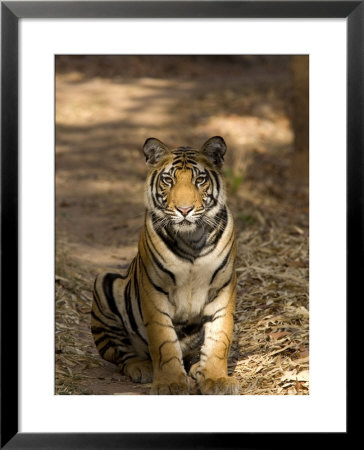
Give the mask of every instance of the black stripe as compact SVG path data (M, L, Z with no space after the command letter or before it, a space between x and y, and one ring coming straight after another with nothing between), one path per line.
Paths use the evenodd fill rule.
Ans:
M109 340L101 349L98 349L99 352L102 357L104 357L105 354L108 349L117 347L117 346L113 341Z
M215 271L212 276L211 280L210 281L210 285L211 285L218 272L224 268L224 267L227 263L230 257L232 250L232 246L222 262L219 266Z
M129 338L125 337L121 339L122 344L128 346L132 345L131 344L131 340Z
M132 309L131 304L131 298L130 294L131 288L131 281L130 279L126 286L124 292L124 297L126 313L127 313L132 329L135 331L136 325L135 319L134 318Z
M160 323L160 322L153 320L153 321L145 323L145 327L147 327L152 324L155 324L162 327L166 327L174 329L173 325Z
M183 153L182 154L186 152L191 153L196 153L195 150L191 149L193 148L189 146L181 146L177 149L172 151L173 154Z
M116 345L122 345L129 346L130 344L130 340L128 344L122 341L124 340L117 336L108 334L105 333L102 337L98 338L95 342L96 348L102 342L108 339L113 341Z
M97 307L100 313L104 315L105 315L103 310L101 306L101 302L98 294L96 290L94 290L93 293L93 297L94 303Z
M224 334L227 340L228 340L229 346L231 345L231 340L228 336L226 332L223 330L219 331Z
M134 271L134 289L140 315L140 316L143 322L143 315L141 305L141 301L140 297L138 281L137 276L138 267L136 267L136 269Z
M122 328L120 327L115 327L110 325L106 322L102 320L99 316L97 316L95 312L92 309L91 314L92 317L103 325L104 325L105 329L104 329L105 331L109 330L117 332L122 330ZM106 317L105 314L104 317Z
M219 193L220 191L220 183L218 174L213 170L210 170L210 172L213 176L215 180L216 184L216 188Z
M168 317L171 321L172 322L171 316L166 312L162 311L157 307L154 305L153 305L155 310L159 312L159 313L164 315Z
M197 165L197 162L196 161L189 158L186 158L186 162L192 164L193 165Z
M180 358L176 356L172 356L172 357L165 361L161 362L160 362L159 366L161 370L163 366L168 363L174 359L178 359L176 360L181 364Z
M93 334L108 333L110 332L119 337L119 338L124 336L124 334L121 329L122 328L119 328L107 326L107 328L103 327L99 327L91 326L91 330Z
M101 301L98 293L96 287L95 287L93 291L93 297L94 301L98 307L101 313L102 310L101 305Z
M225 206L224 205L221 212L222 216L219 216L219 211L216 215L216 217L221 220L220 221L217 228L215 228L208 238L208 245L214 246L215 249L221 237L227 226L227 211Z
M158 352L159 350L159 364L161 368L162 359L162 355L161 351L163 346L169 343L174 344L176 344L178 341L178 339L174 339L176 340L168 340L164 341L162 344L160 344Z
M225 348L224 353L225 358L228 352L230 346L225 342L221 340L216 339L210 336L209 336L205 338L207 339L205 340L210 340L217 343L221 343L223 344ZM221 359L225 359L223 358L218 358ZM215 355L216 357L216 354Z
M212 322L217 319L225 316L227 314L219 315L221 316L216 316L219 312L227 308L227 306L224 306L215 311L212 315L207 316L203 316L202 319L201 318L203 324L207 323L208 322Z
M156 264L159 269L168 275L172 280L175 285L176 283L176 282L174 274L164 267L160 261L157 258L150 247L148 242L146 238L145 242L146 240L147 247L151 255L153 260Z
M157 184L155 180L158 172L158 170L155 170L152 175L149 188L151 193L151 195L153 202L154 207L158 209L162 209L161 208L156 199L155 196L156 195L158 194L156 184Z
M103 305L100 299L98 292L95 289L93 292L94 305L96 305L99 313L101 315L109 320L113 321L114 323L115 319L114 314L110 311L106 311L106 309L105 305ZM99 318L98 317L95 312L94 316L95 318Z
M188 253L179 248L175 240L171 238L171 237L166 230L167 229L157 229L157 230L154 228L155 231L159 236L165 244L177 257L188 260L190 262L194 262L194 261L198 255L195 255L191 253Z
M208 200L212 200L212 205L210 202L207 206L211 208L217 205L217 201L214 196L214 186L215 188L214 181L213 176L212 178L210 171L206 170L205 171L204 173L201 173L206 176L206 181L201 185L203 186L207 183L209 184L208 185L205 191L205 195L210 199ZM219 190L216 186L217 192L217 194L219 194ZM211 193L208 192L211 190Z
M100 338L98 338L98 339L94 341L96 346L97 348L98 346L101 342L105 340L110 339L110 337L106 334L104 335Z
M156 176L158 172L156 169L152 174L150 182L151 185L153 186L154 181Z
M228 305L224 306L215 311L213 315L214 316L221 311L227 308Z
M218 256L220 256L225 250L231 242L233 239L234 235L234 231L231 231L231 234L227 242L223 248L220 252Z
M124 365L126 361L133 358L137 358L137 355L135 353L131 353L131 354L126 352L121 358L122 365L123 363Z
M147 237L151 244L153 248L153 249L164 262L165 260L163 256L162 256L155 246L155 245L149 233L148 227L145 224L145 230Z
M104 276L103 283L103 289L109 308L113 313L119 317L122 322L123 322L122 316L121 315L116 305L115 300L113 294L113 282L118 278L122 279L122 278L119 274L109 273Z
M149 281L156 290L162 293L167 296L168 300L169 299L169 295L168 292L164 291L161 287L157 286L151 279L146 268L142 259L141 257L140 259L141 263L143 267L145 274L146 274Z
M233 272L230 277L216 292L213 298L208 300L206 304L212 303L218 296L223 289L230 284L231 281L233 277Z
M102 309L96 300L97 298L94 293L94 300L93 308L91 312L91 316L96 320L98 321L106 327L115 331L124 329L123 328L121 324L116 320L115 316L112 312L107 310L107 306L104 305ZM110 322L115 324L115 326L111 325L106 321L110 321ZM97 311L95 307L95 305L97 307Z
M147 341L146 341L140 333L138 329L138 327L134 317L132 306L130 291L131 291L131 280L129 280L125 289L124 294L125 306L129 321L132 329L145 344L148 345Z
M103 327L91 327L91 330L93 334L98 334L103 333L105 332L105 328Z
M96 340L95 339L95 343L96 347L103 341L107 339L111 340L117 345L129 347L131 346L131 342L129 338L123 337L122 338L115 336L117 337L108 334L104 334L103 336Z
M210 322L214 322L216 320L220 318L222 318L226 316L226 314L221 314L223 315L219 315L215 317L214 315L214 317L210 316L204 316L204 323Z

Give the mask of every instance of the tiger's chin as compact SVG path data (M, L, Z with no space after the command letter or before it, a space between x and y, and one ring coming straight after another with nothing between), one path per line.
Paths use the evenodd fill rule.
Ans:
M205 233L206 228L209 228L209 221L205 218L200 217L198 220L194 220L184 219L177 222L171 222L171 226L175 232L185 234L198 234L199 236Z
M184 233L184 232L188 233L192 233L196 231L197 229L197 224L189 221L185 219L184 220L175 224L174 223L174 228L178 231Z

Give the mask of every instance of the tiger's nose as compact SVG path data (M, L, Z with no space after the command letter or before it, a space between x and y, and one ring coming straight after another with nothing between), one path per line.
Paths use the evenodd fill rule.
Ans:
M175 208L180 212L181 212L182 215L185 216L193 209L193 206L185 206L183 207L179 206Z

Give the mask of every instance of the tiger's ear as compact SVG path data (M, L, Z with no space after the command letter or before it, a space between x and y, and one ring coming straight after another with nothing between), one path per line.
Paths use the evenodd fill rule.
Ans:
M215 166L220 167L223 165L224 155L227 149L226 144L223 138L219 136L214 136L207 140L203 145L200 150Z
M145 142L143 146L143 150L146 160L148 166L152 166L156 164L169 150L167 146L159 140L150 136Z

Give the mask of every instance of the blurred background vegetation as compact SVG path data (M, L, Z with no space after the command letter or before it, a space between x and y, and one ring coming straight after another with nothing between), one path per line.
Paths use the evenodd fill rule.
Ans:
M134 387L96 354L89 329L89 317L93 279L102 270L124 270L136 252L138 237L143 224L144 204L144 181L147 171L141 149L146 137L157 137L171 147L186 145L198 147L212 135L223 135L228 147L224 168L230 206L235 216L238 245L238 276L239 284L236 319L236 339L232 351L231 366L241 381L244 394L308 394L308 388L308 66L308 56L223 55L219 56L75 56L56 56L56 392L61 394L84 393L145 393L145 387Z

